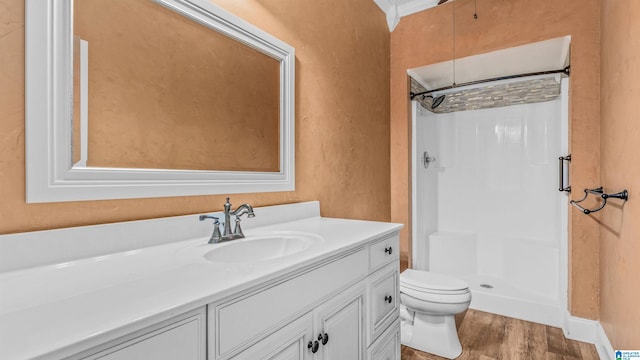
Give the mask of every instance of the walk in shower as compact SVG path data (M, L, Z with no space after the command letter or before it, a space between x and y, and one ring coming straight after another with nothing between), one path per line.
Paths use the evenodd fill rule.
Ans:
M436 109L416 101L412 102L413 141L412 152L412 259L414 268L442 273L462 278L470 284L473 296L471 308L561 327L566 310L567 274L567 195L558 191L558 158L568 153L568 77L553 75L476 85L448 92L446 100ZM554 91L539 89L545 86L556 86ZM513 100L498 91L515 94ZM429 101L443 94L434 94Z

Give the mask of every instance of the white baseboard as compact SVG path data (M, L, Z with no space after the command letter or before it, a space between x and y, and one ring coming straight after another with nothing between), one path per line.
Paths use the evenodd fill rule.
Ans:
M603 328L599 322L598 322L596 330L596 340L595 345L599 356L601 360L614 360L614 350Z
M572 316L567 312L564 324L563 331L567 339L575 340L594 344L601 360L614 360L614 350L604 330L599 321L586 319Z
M575 340L589 343L596 344L597 336L597 329L599 325L598 321L571 316L567 311L564 329L563 331L567 339Z

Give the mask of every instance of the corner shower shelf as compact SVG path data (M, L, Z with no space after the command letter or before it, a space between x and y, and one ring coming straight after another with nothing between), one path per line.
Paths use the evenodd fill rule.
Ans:
M576 207L581 210L584 214L588 214L599 211L603 209L607 203L607 199L610 198L622 199L626 202L628 199L628 192L626 189L620 192L611 194L604 193L603 187L599 187L595 189L584 189L585 194L583 198L577 201L573 200L570 201L570 204ZM584 208L578 204L586 200L589 194L595 195L601 198L602 202L598 208L592 209L588 209Z

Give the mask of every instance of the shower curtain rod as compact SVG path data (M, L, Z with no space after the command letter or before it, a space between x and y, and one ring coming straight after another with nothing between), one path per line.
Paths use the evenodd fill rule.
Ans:
M541 75L545 75L556 74L561 73L570 76L570 66L568 66L563 69L559 70L548 71L536 72L514 75L505 76L488 79L472 81L461 84L455 84L448 86L426 91L417 93L410 92L410 99L412 100L416 97L422 95L426 95L434 92L447 90L462 87L484 83L489 82L525 77Z

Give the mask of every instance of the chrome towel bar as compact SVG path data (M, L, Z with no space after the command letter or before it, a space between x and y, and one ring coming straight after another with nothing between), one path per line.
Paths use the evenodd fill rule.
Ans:
M558 190L561 192L571 192L571 187L569 184L569 167L567 166L565 173L565 161L570 164L571 160L571 154L565 156L559 156L559 185Z

